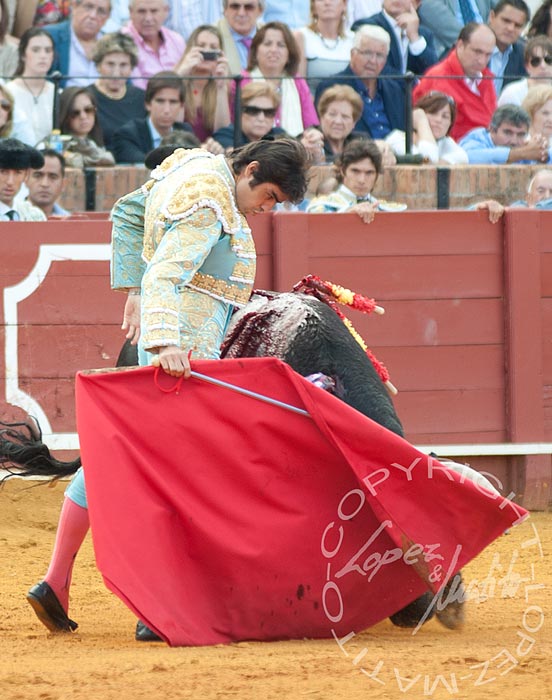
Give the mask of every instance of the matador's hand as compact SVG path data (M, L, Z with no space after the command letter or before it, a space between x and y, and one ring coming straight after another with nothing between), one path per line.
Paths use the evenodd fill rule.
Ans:
M172 376L180 376L184 375L185 379L191 377L191 370L188 352L183 350L176 346L159 347L157 358L154 358L153 366L160 365L166 373ZM155 360L158 358L157 363Z
M140 335L141 296L138 294L129 294L124 308L122 330L128 330L125 337L131 341L131 345L137 345Z

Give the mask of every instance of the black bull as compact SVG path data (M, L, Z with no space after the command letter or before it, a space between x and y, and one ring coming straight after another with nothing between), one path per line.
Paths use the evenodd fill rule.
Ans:
M335 312L323 302L307 294L284 293L255 295L247 306L235 314L222 347L221 357L249 357L270 356L279 358L289 364L295 371L304 376L321 372L334 380L336 395L355 409L397 434L403 436L403 429L386 389L372 363ZM0 424L0 463L13 472L25 476L48 476L56 478L74 473L80 465L80 458L70 462L60 462L53 457L32 423ZM392 622L398 626L413 627L427 611L433 596L429 591L391 617ZM439 620L450 629L460 626L463 620L462 595L451 595L454 600L436 613ZM117 366L130 366L138 364L136 347L126 341L117 360ZM459 573L446 587L454 592L462 584Z

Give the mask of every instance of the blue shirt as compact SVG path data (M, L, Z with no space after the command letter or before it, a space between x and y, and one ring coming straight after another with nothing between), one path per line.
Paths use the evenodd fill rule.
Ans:
M508 160L511 148L507 146L499 146L495 145L488 130L483 127L479 127L470 131L460 140L459 145L465 150L468 155L469 164L505 164ZM524 161L515 161L521 163L533 163L537 161L522 160ZM549 163L552 157L552 149L549 149Z
M378 89L374 97L371 98L363 82L357 79L357 91L361 96L364 104L363 111L364 120L369 124L372 138L375 139L381 139L388 135L391 130L391 126L385 110L382 94Z
M488 65L489 69L497 76L494 81L495 89L497 95L500 95L504 80L504 74L514 46L509 45L503 53L495 46Z

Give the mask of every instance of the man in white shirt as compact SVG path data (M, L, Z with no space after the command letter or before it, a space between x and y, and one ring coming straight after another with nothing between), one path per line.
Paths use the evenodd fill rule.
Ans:
M0 221L43 221L47 219L43 212L26 201L14 202L16 196L28 176L30 168L41 168L44 164L44 158L39 151L15 139L9 138L0 141Z

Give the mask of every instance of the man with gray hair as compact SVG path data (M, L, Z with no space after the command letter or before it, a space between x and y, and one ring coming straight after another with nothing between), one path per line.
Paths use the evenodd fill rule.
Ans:
M320 82L316 91L315 100L316 104L324 90L335 84L345 84L350 86L361 96L363 103L363 112L355 127L355 131L364 132L374 139L382 139L394 129L405 130L405 97L403 87L396 79L386 77L392 74L385 68L390 46L390 35L381 27L367 24L360 27L355 34L350 61L346 69Z
M552 210L552 170L548 169L541 169L531 179L528 185L526 199L513 201L509 206L513 208L525 208L547 210ZM491 199L472 205L471 209L476 210L485 210L489 212L489 220L493 223L498 222L505 210L505 206L495 200Z
M132 38L138 49L138 63L132 72L134 85L145 90L149 78L162 71L170 71L177 65L185 49L185 42L181 35L163 26L169 15L169 7L168 0L129 0L130 23L121 30Z
M71 12L69 20L44 26L45 31L51 35L55 46L55 57L51 68L53 72L59 72L63 75L60 83L61 87L80 85L86 86L97 77L96 67L91 58L94 48L102 33L103 28L110 14L111 8L111 0L70 0Z
M223 50L226 57L232 74L237 75L247 68L250 47L257 30L257 26L265 7L264 0L223 0L223 15L217 24L223 39Z
M459 144L467 152L469 164L492 164L546 162L550 160L550 151L546 137L535 135L528 138L530 118L526 111L516 105L507 104L500 107L494 112L488 129L481 127L475 128L463 137Z

